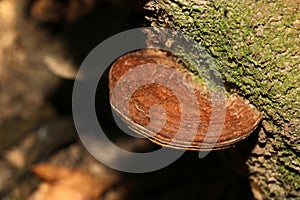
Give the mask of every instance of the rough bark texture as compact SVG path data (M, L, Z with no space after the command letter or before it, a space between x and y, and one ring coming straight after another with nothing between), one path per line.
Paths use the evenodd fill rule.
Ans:
M218 70L222 73L224 81L240 94L244 96L262 112L264 119L257 144L247 162L252 183L254 195L259 198L254 189L259 187L265 197L275 199L300 199L300 134L300 99L300 53L299 49L300 39L300 0L281 0L277 1L265 0L253 0L245 1L231 0L227 1L223 0L162 0L148 2L144 8L154 14L148 17L153 26L165 26L174 28L185 33L207 48L212 55L216 58Z

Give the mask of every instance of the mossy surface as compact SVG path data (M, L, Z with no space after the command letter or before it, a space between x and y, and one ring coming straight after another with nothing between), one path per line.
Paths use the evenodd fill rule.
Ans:
M181 31L188 35L205 47L216 60L216 66L225 82L234 87L236 92L248 99L263 113L263 117L273 128L273 134L269 132L269 138L264 150L273 149L269 154L273 158L264 163L260 163L259 167L265 168L265 170L275 174L276 183L278 187L268 188L268 184L260 184L267 196L277 199L286 197L300 198L300 160L299 156L300 151L299 144L300 137L299 133L300 119L300 56L300 2L296 0L281 0L277 1L265 0L214 0L210 1L202 0L163 0L158 2L156 6L161 11L154 21L156 25L168 26ZM255 169L250 167L254 175L251 179L258 179L254 176L265 176L255 174Z

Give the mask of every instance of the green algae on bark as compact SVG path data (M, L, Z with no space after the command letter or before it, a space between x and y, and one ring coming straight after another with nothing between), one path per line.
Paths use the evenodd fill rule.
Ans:
M264 163L255 163L264 170L260 175L252 164L258 160L254 157L250 157L248 163L251 174L251 179L256 181L263 189L266 195L278 199L292 197L300 197L299 173L300 169L299 147L300 141L299 129L300 123L300 7L300 2L296 0L281 0L277 1L265 0L228 0L211 0L163 0L156 3L155 8L158 14L152 20L154 26L166 26L180 30L198 42L207 49L216 60L216 66L222 75L224 81L235 88L234 90L248 99L262 112L264 117L273 128L273 133L269 133L267 143L264 148L267 158ZM274 176L277 187L270 187L266 176Z

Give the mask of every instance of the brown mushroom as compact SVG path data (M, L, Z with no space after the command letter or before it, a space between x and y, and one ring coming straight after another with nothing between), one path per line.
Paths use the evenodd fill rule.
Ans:
M109 75L110 103L114 111L121 116L124 121L137 133L146 137L159 145L182 149L196 150L223 149L247 137L257 126L261 119L261 114L247 101L237 95L228 95L224 105L226 113L224 115L225 119L219 134L213 130L208 133L209 126L213 123L221 123L220 121L214 122L211 121L212 108L210 97L210 93L203 85L194 80L194 75L183 67L178 61L176 57L165 51L150 49L143 49L123 55L113 63ZM190 96L182 93L191 87L196 97L196 101L197 107L193 106L184 107L190 115L189 119L182 120L182 106L176 94L168 86L175 86L189 105L193 103ZM126 78L123 78L126 73L135 71L136 66L148 65L148 69L146 74L139 71L132 73ZM186 82L175 77L173 73L168 74L168 68L176 71ZM137 77L140 80L145 80L150 83L140 85L136 81ZM156 83L154 79L162 79L163 85ZM176 137L179 127L184 133ZM195 132L191 134L187 131L194 127ZM164 112L158 107L152 106L157 104L164 108ZM162 129L156 127L162 125ZM131 92L132 86L135 91ZM116 90L117 84L119 89ZM152 122L152 126L148 125ZM137 88L134 88L137 83Z

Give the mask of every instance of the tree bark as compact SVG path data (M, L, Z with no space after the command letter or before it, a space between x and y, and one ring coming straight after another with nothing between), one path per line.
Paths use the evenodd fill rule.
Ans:
M240 1L236 0L163 0L159 1L149 1L143 8L148 11L147 18L152 22L152 26L170 27L181 31L203 45L217 61L217 68L221 73L225 84L246 98L262 112L264 118L257 143L247 161L254 197L259 198L258 190L268 198L277 199L300 198L300 122L299 118L300 114L300 53L299 49L300 39L300 2L296 0L281 0L277 1L259 0Z

